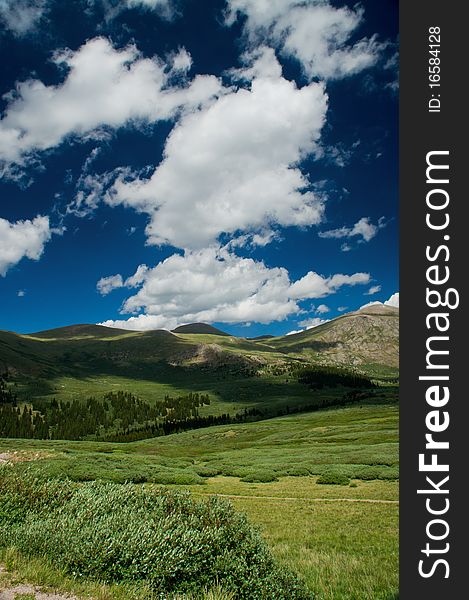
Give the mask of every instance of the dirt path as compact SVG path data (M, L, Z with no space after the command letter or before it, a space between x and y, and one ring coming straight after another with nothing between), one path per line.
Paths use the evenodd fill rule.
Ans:
M29 585L21 584L0 591L0 600L19 600L26 596L28 600L33 598L36 600L77 600L77 598L73 596L66 596L59 594L43 592L36 587Z
M27 584L17 584L9 583L7 578L3 582L1 577L7 573L4 567L0 564L0 600L20 600L20 598L28 599L29 600L33 598L36 600L79 600L74 596L43 591L38 586L34 586Z
M389 504L399 504L398 500L369 499L353 498L312 498L290 497L265 496L245 495L216 494L212 494L200 492L192 492L195 494L206 496L214 496L223 498L246 499L274 500L289 501L321 502L361 502L366 503Z

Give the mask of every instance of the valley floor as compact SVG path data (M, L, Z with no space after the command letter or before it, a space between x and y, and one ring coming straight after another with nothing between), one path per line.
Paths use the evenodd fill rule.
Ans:
M228 498L238 510L245 512L252 523L258 526L276 558L301 576L317 600L394 600L398 598L398 490L397 471L398 449L398 410L396 405L357 406L289 416L256 423L212 427L130 444L117 444L90 442L50 442L26 440L0 440L0 451L5 465L15 460L15 468L28 468L52 477L72 476L76 480L104 479L146 481L150 486L167 487L186 490L197 497L216 495ZM98 593L68 582L64 589L81 597L119 599L135 597L103 586ZM342 477L342 485L317 483L324 474ZM16 567L22 563L18 557Z

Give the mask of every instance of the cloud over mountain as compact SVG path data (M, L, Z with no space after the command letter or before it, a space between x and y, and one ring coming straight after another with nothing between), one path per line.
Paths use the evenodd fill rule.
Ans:
M187 251L184 255L174 254L151 269L141 265L134 276L124 281L120 274L101 279L98 283L98 290L105 294L113 287L139 287L138 292L126 300L121 310L123 314L145 312L128 320L106 321L104 325L136 329L154 328L156 321L159 327L173 328L177 324L199 321L206 322L241 323L254 321L263 323L282 320L301 311L299 303L303 299L318 298L333 294L341 287L368 283L370 274L360 273L349 275L336 274L327 278L315 273L310 273L293 284L286 269L279 267L269 268L263 262L237 256L227 251L210 248L197 251Z

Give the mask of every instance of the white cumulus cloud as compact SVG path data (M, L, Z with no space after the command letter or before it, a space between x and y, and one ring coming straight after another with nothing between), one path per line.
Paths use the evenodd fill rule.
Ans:
M98 292L103 296L108 294L115 289L122 288L124 284L122 276L119 274L117 275L109 276L101 278L96 285Z
M5 276L8 270L17 264L24 258L28 258L34 260L39 260L43 252L45 244L49 241L53 232L50 227L48 216L38 216L31 220L22 220L14 222L10 222L6 219L0 218L0 275Z
M330 308L326 305L324 304L320 304L319 306L315 308L315 312L318 314L325 314L329 312L330 312Z
M389 298L389 299L384 302L384 305L388 306L397 307L398 309L399 305L399 292L395 293Z
M0 122L0 161L7 165L21 162L25 155L55 147L71 135L83 139L103 136L103 129L115 129L130 123L134 124L151 123L172 118L183 106L190 110L207 101L221 91L221 84L217 78L210 76L198 76L185 87L171 87L168 82L172 71L158 58L143 58L135 46L131 45L121 49L115 49L108 39L100 37L89 40L75 52L67 50L55 54L54 62L68 72L62 84L47 86L38 79L31 79L17 83L16 90L6 95L7 103L3 118Z
M326 0L227 0L226 24L230 25L234 23L239 15L246 15L245 31L252 44L267 43L275 45L284 55L298 59L304 71L310 78L337 79L353 75L376 64L384 46L374 36L353 41L363 20L364 9L358 5L354 7L336 7Z
M375 305L388 306L399 308L399 292L395 292L397 293L392 294L390 298L388 300L384 301L384 303L379 301L375 301L367 303L361 306L360 309L366 308L366 307Z
M163 160L150 178L128 181L129 177L118 177L105 200L112 205L124 204L150 216L147 232L149 244L167 244L186 249L200 249L216 242L221 234L261 233L261 240L269 239L269 232L276 226L308 226L320 223L324 210L323 198L312 191L310 182L297 165L305 157L316 151L327 108L327 97L321 84L313 83L298 89L295 83L284 79L279 68L273 75L255 77L249 89L242 88L226 93L209 106L183 117L167 139ZM272 54L269 59L279 66Z
M360 242L368 242L376 236L379 230L385 227L386 223L383 216L379 219L377 224L372 224L370 217L363 217L351 227L344 226L339 228L320 232L318 234L321 238L348 239L358 237ZM342 251L349 251L352 247L346 243L341 246Z
M353 286L359 284L367 284L370 280L370 274L361 272L350 275L338 274L328 277L324 277L315 272L310 272L291 285L290 293L292 298L301 299L306 299L321 298L332 294L345 285Z
M315 281L322 281L322 286L315 290L310 286L300 291L296 283L292 283L286 269L280 267L268 268L263 262L237 256L224 249L209 248L196 251L186 251L183 255L174 254L153 268L141 265L133 276L125 280L118 274L101 280L100 286L106 290L115 281L116 286L139 287L138 291L126 300L121 310L123 314L136 314L128 319L105 321L103 325L135 329L153 329L158 322L158 327L172 328L178 324L200 321L205 322L244 323L252 322L267 323L284 319L301 311L299 303L303 299L332 294L342 285L353 285L370 280L368 274L322 276L315 274Z

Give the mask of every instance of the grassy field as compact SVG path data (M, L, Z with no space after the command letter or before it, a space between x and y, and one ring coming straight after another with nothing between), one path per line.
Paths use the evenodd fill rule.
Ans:
M356 406L281 417L256 423L221 426L127 444L59 441L0 440L0 452L9 454L16 461L14 469L28 469L49 477L82 481L94 480L149 482L156 487L187 490L196 498L214 495L226 496L258 526L277 560L299 574L317 600L392 600L398 597L398 412L396 404ZM324 474L347 481L346 485L326 485L317 483L319 477ZM107 590L108 598L122 598L118 593Z

